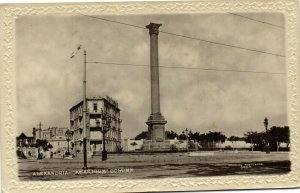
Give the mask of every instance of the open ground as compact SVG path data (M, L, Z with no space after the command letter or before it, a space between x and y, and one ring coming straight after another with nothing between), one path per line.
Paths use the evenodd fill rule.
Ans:
M270 155L263 152L228 152L216 152L202 156L192 157L187 153L144 153L109 154L107 161L101 161L101 157L88 158L88 167L91 171L84 174L78 174L82 171L83 163L82 158L76 158L71 160L61 159L27 160L19 160L19 178L23 180L51 180L84 179L114 178L127 179L161 178L164 177L191 177L210 176L233 175L280 174L288 173L290 170L289 152L272 152ZM56 175L48 173L51 171L64 171L64 174ZM98 171L98 173L91 173L94 171ZM38 173L42 175L35 175ZM45 173L40 173L44 171Z

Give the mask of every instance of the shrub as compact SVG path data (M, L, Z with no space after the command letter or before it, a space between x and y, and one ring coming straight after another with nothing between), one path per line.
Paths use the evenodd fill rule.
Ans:
M173 152L177 152L178 150L177 146L174 144L173 143L170 147L170 151Z
M194 142L192 141L188 141L188 148L191 149L195 149L195 147L196 147Z

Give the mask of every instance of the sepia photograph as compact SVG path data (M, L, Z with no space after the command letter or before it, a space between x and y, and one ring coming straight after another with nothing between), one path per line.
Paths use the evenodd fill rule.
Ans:
M6 193L39 193L65 192L87 193L191 191L284 188L299 187L299 113L300 67L299 63L298 18L299 5L297 0L208 0L151 2L52 3L0 4L0 73L1 181L2 191Z
M114 178L136 179L178 177L285 174L290 171L289 146L290 142L287 118L286 71L285 54L285 17L279 13L229 13L142 15L119 16L105 15L41 16L19 17L16 22L16 49L18 120L18 133L16 140L19 174L20 180L52 180Z

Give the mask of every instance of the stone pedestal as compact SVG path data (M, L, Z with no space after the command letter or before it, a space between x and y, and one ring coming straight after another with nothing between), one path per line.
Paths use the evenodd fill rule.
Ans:
M164 118L160 113L155 113L157 114L151 114L146 123L148 126L148 140L151 140L155 142L163 142L165 139L165 125L167 122Z

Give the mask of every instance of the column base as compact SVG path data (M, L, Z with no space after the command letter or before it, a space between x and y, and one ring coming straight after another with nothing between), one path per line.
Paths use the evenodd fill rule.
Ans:
M163 142L165 139L165 125L167 122L161 114L162 113L154 113L156 114L151 114L146 123L148 126L148 140L152 140L154 142Z

